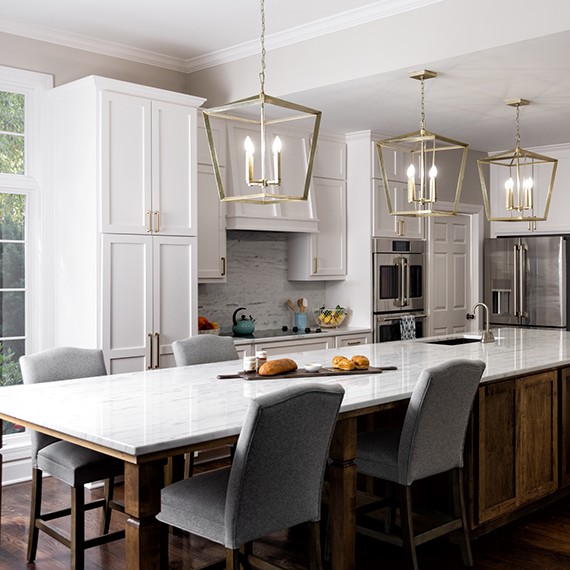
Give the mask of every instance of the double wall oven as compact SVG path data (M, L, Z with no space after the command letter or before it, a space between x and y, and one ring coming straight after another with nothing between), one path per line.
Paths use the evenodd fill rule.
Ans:
M412 314L415 318L416 330L416 337L420 339L423 335L425 315L424 309L425 245L424 241L406 240L396 240L385 238L375 238L373 242L373 282L374 342L401 340L400 329L400 322L403 316Z

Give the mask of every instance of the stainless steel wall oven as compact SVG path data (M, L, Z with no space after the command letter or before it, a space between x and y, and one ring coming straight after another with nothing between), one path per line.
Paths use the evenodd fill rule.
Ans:
M395 240L384 238L373 239L373 301L374 323L374 342L381 342L391 340L400 340L399 331L399 323L402 316L407 315L414 315L416 319L416 335L419 339L423 334L424 307L425 253L425 245L424 241L402 240Z

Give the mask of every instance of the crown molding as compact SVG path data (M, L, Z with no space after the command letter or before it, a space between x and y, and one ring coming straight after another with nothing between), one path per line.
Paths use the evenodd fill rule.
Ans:
M0 18L0 32L54 44L71 48L123 59L135 62L183 72L187 71L186 61L182 58L178 58L141 49L131 47L126 45L102 40L82 35L61 31L46 27L18 23Z
M266 36L265 40L266 50L276 49L374 21L430 5L443 0L380 0L362 8L350 10L333 16L309 23L277 33ZM186 71L189 73L258 54L260 50L258 39L242 44L186 60Z
M0 18L0 32L6 33L108 56L182 72L190 73L258 54L259 50L259 40L257 39L190 59L180 58L86 36L35 25L18 23ZM381 0L360 8L351 10L287 30L266 36L266 50L273 50L335 32L434 4L443 0Z

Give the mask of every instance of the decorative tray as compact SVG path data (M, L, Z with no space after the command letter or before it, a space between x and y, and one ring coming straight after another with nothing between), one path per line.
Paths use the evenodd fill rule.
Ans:
M235 374L221 374L216 377L219 379L233 379L242 378L246 380L265 380L291 378L291 379L300 378L312 378L328 376L361 375L381 373L384 371L398 370L396 366L387 366L385 367L370 367L364 370L354 370L346 371L338 369L328 368L322 368L317 372L308 372L301 368L291 372L269 376L262 376L254 372L248 372L242 371Z

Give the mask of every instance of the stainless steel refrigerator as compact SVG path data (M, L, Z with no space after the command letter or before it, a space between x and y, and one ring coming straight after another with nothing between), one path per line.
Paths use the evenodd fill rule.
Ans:
M556 328L567 329L569 324L567 299L568 277L567 241L566 236L530 236L486 239L484 245L484 264L485 302L489 307L491 323L497 325Z

